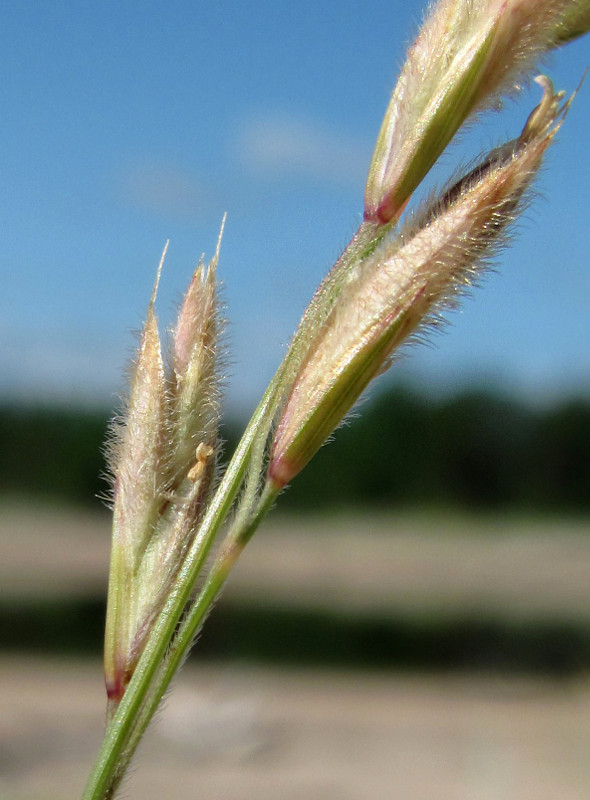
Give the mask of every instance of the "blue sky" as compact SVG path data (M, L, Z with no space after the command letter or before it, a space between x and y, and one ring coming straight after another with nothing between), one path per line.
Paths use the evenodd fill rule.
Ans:
M231 405L246 410L254 404L279 361L299 317L317 284L360 222L365 175L380 122L403 55L421 16L422 4L414 0L262 2L78 2L6 3L0 35L2 67L0 141L1 200L0 394L39 402L51 398L109 404L122 386L122 369L135 343L131 331L140 327L163 244L171 241L157 305L163 329L172 322L174 308L201 252L213 253L222 215L228 215L220 262L228 324L228 394ZM527 214L514 246L499 258L498 269L452 319L452 326L429 347L412 348L396 370L441 393L476 379L497 380L506 388L534 399L590 390L590 280L588 219L590 86L586 81L548 159L539 187L542 195ZM485 119L445 156L438 173L443 179L460 161L517 134L540 93L537 86L499 114ZM559 87L573 92L590 60L589 38L559 51L544 68Z

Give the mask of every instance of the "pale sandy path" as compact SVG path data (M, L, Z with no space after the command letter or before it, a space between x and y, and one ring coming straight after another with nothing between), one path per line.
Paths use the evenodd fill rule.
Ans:
M158 725L148 740L126 796L152 800L301 800L587 800L590 796L590 684L583 680L563 685L535 680L388 676L221 668L202 670L190 666L177 686ZM509 616L590 616L590 538L584 523L520 523L396 517L368 520L361 518L327 522L272 522L250 543L227 595L367 610L406 608L410 612L487 608ZM103 699L100 664L0 658L0 800L63 800L78 797L100 735ZM0 585L4 598L60 594L94 594L104 590L108 553L108 521L65 512L6 510L0 516Z
M459 678L279 671L222 666L186 669L157 725L151 732L124 795L132 800L362 800L584 800L590 797L590 685L584 681L564 685L528 679ZM5 658L0 661L0 796L4 800L61 800L78 797L99 738L102 697L99 663L49 662Z
M229 582L227 598L278 602L372 613L452 614L490 610L497 617L561 619L573 616L590 619L590 521L494 519L394 514L380 517L352 516L299 520L272 515L248 545ZM95 517L65 510L0 508L0 596L16 599L30 596L81 595L101 596L105 593L109 551L109 521L107 515Z

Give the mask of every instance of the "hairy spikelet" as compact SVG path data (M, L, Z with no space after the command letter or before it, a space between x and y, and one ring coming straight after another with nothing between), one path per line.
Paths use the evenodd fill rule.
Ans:
M219 406L218 345L221 327L216 271L219 257L219 248L223 231L222 227L215 256L206 268L202 262L197 266L181 307L174 333L171 372L171 412L172 462L181 465L195 459L197 447L216 449L220 410Z
M541 78L545 97L529 119L520 137L494 152L466 176L425 207L400 234L385 236L350 274L331 315L308 351L280 420L275 437L269 475L279 486L288 482L307 462L359 396L370 380L383 371L393 350L442 308L456 302L457 296L472 284L474 279L502 243L502 236L519 211L523 198L559 125L561 94L554 95L549 79Z
M432 9L408 55L390 101L379 135L369 172L365 193L365 218L387 222L398 218L412 193L467 118L484 109L497 106L502 95L513 92L543 54L559 41L581 32L590 23L589 0L444 0Z
M131 386L125 414L113 425L109 453L109 464L113 477L113 535L105 643L105 669L108 693L113 705L118 702L142 652L153 621L160 611L187 549L196 533L206 498L211 487L218 445L219 389L217 356L220 325L216 271L220 244L208 268L199 262L180 309L167 366L163 358L154 306L157 286L166 249L162 258L135 362L131 370Z
M168 503L162 514L159 524L145 552L137 576L140 598L139 624L133 650L141 653L152 622L162 608L171 584L195 535L213 483L218 452L219 404L219 338L221 327L216 273L221 239L221 231L215 256L206 268L202 261L197 266L182 303L173 335L169 373L167 480Z
M111 446L111 468L115 476L113 490L113 532L105 640L105 675L109 697L120 697L130 673L130 657L137 621L138 590L133 579L158 521L163 489L166 442L166 378L154 305L165 251L161 260L144 327L141 334L138 354L131 372L131 384L125 419L116 425L115 444Z

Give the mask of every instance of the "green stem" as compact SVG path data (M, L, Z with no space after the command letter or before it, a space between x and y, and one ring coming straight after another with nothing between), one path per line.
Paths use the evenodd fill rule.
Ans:
M277 378L281 372L280 368L250 422L230 463L177 577L168 599L155 624L132 678L108 727L98 758L81 800L107 800L113 796L140 738L134 736L134 730L150 692L151 687L163 662L179 622L186 607L200 572L218 532L228 514L248 468L252 446L258 434L267 430L275 410ZM142 727L143 733L151 715L150 713ZM130 748L131 738L136 743ZM191 644L188 639L185 649Z
M247 542L273 504L279 492L273 485L267 484L259 501L258 507L247 524L239 530L233 527L222 544L221 551L209 573L206 581L182 622L161 668L154 677L147 698L129 739L128 746L129 757L135 751L152 717L206 619L220 593L227 578Z

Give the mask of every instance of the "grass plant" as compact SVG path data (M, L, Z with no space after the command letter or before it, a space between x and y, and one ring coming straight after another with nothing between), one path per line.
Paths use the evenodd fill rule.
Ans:
M216 274L220 247L209 264L199 263L187 291L169 344L162 348L155 309L162 259L141 337L125 413L113 425L109 447L114 521L105 643L105 674L108 708L104 742L84 794L84 800L101 800L114 797L144 732L195 639L237 558L278 495L298 474L337 427L371 381L389 367L397 348L433 324L471 288L505 241L506 235L529 199L529 190L572 102L542 74L535 78L543 94L515 139L487 153L469 172L423 201L417 212L403 214L409 201L433 165L464 124L517 91L544 54L590 28L590 0L442 0L427 12L424 24L409 52L383 121L366 183L364 217L357 233L313 296L286 354L224 471L219 468L219 343L221 328Z

